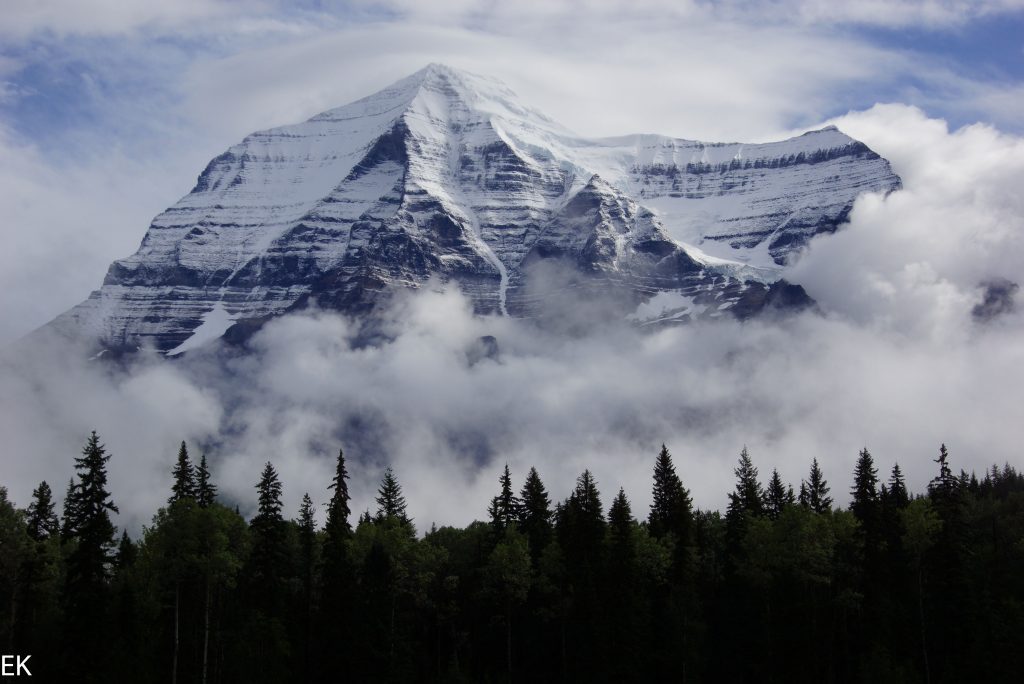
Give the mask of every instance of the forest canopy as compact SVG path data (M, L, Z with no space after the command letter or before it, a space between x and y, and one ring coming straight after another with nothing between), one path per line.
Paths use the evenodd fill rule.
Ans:
M374 511L352 512L347 456L339 449L324 511L316 511L308 492L293 517L281 506L284 484L270 461L253 477L256 511L248 520L221 500L205 453L195 460L184 441L168 469L167 499L137 540L117 531L110 516L118 510L106 476L116 462L93 432L74 463L59 516L53 488L42 481L25 508L18 508L0 486L0 635L7 653L32 654L32 674L51 682L521 682L630 681L907 682L1016 681L1024 664L1018 636L1024 628L1024 477L1008 464L979 475L956 471L944 444L937 453L935 475L923 493L910 493L898 463L882 471L865 447L850 478L848 508L834 505L843 492L816 459L795 489L774 470L764 479L746 447L740 452L726 511L695 510L685 477L665 445L652 459L651 509L634 511L626 491L606 492L586 469L566 496L553 496L534 467L517 484L507 464L498 474L485 521L418 531L397 471L387 468L376 494Z

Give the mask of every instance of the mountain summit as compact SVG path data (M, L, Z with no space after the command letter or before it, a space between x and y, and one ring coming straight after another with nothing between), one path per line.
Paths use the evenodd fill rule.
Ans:
M153 220L136 254L113 263L99 291L48 325L64 333L93 338L103 348L121 352L147 345L172 356L224 335L233 325L240 331L310 303L352 314L367 313L399 288L417 287L433 278L459 285L479 312L534 317L565 293L613 301L639 323L729 314L746 317L794 292L781 279L787 259L817 233L834 231L846 219L859 193L896 190L901 182L884 159L832 126L781 142L764 144L706 143L654 135L593 139L577 136L541 114L520 104L514 93L498 81L433 64L375 94L300 123L254 133L210 162L190 193Z

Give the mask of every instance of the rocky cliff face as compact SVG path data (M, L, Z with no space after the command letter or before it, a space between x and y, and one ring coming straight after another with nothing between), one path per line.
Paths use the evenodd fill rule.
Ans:
M397 288L416 287L433 278L459 285L479 312L531 317L562 291L614 295L639 323L723 314L752 315L772 301L791 301L795 295L773 296L787 259L816 233L836 230L861 192L896 190L900 183L885 160L832 127L790 140L761 145L711 144L654 136L584 140L517 102L514 94L498 82L434 64L374 95L298 124L255 133L210 162L189 194L153 220L137 253L112 264L101 288L50 325L68 334L91 336L108 349L125 350L147 345L173 355L220 337L232 326L244 327L310 303L354 314L368 311Z

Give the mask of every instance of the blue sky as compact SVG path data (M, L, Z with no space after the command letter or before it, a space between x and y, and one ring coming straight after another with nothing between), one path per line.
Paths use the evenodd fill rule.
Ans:
M323 41L369 30L386 38L390 29L401 36L418 25L417 51L390 45L386 55L337 53L339 71L396 63L395 54L405 57L410 71L420 63L409 52L432 56L441 26L458 31L460 40L492 36L502 41L503 74L540 90L536 76L515 73L516 49L528 69L538 45L555 60L574 61L549 45L562 34L568 16L572 26L567 43L592 40L591 46L607 40L607 30L621 20L628 49L644 28L686 40L695 22L722 36L745 36L766 53L805 50L804 59L823 63L807 80L829 95L804 113L797 108L770 122L776 126L800 127L821 119L890 100L916 105L956 127L977 121L990 122L1009 132L1022 131L1024 97L1024 8L1018 2L995 2L986 13L978 9L987 3L938 2L904 3L918 11L873 12L869 1L864 11L848 10L849 17L818 16L813 2L736 3L719 4L716 11L704 3L693 3L688 12L667 13L667 4L650 3L645 14L608 2L592 21L585 18L594 3L565 3L564 12L543 16L528 13L503 15L491 5L462 2L432 3L430 14L407 3L311 2L285 8L262 2L226 4L193 0L179 14L155 9L153 15L120 11L101 0L97 13L110 12L106 24L96 16L76 27L73 15L56 21L26 13L22 21L13 20L2 43L0 121L9 133L54 155L76 148L87 154L98 136L116 136L123 143L146 145L146 138L200 114L186 106L189 70L252 58L256 68L262 55L312 40ZM685 67L668 64L634 65L646 78L674 68L701 69L700 60L717 61L717 54L694 54ZM841 49L818 53L822 41L832 41L849 50L849 59L870 57L858 74L850 74ZM552 35L524 35L545 19L550 21ZM459 47L457 60L474 66L472 51ZM340 83L335 90L341 98L361 93ZM582 120L568 123L605 132L600 124ZM938 19L929 6L949 7ZM836 66L834 78L829 78L828 61ZM741 58L728 67L743 70ZM722 40L722 50L730 50L729 41Z

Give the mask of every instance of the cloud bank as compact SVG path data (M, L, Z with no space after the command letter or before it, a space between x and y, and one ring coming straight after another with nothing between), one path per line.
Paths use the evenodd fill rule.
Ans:
M432 287L399 298L383 319L384 343L365 347L356 322L318 310L274 320L251 341L251 355L198 354L177 362L144 357L125 370L42 349L6 362L0 373L0 428L8 439L4 480L20 504L43 477L60 490L88 430L97 428L113 454L111 484L125 524L135 530L167 495L173 458L180 439L208 452L223 496L249 510L262 463L271 459L282 473L287 510L294 514L303 491L324 503L336 449L344 447L350 460L355 511L370 507L382 468L394 465L420 528L481 518L506 461L519 481L534 464L556 498L564 497L582 468L593 468L606 498L624 486L639 513L649 504L651 467L660 444L666 441L699 507L724 508L738 451L746 444L766 480L772 466L796 486L817 456L839 502L844 502L857 451L867 445L883 473L897 460L918 492L932 476L939 442L949 445L954 467L981 471L993 462L1019 462L1018 410L1024 400L1024 315L1011 298L985 323L971 312L987 297L983 282L996 278L1024 284L1024 213L1018 189L1024 179L1024 140L981 124L955 130L911 107L885 105L834 120L892 161L907 187L886 197L865 195L856 204L849 226L833 236L817 237L790 273L821 303L823 315L805 315L780 322L712 322L645 333L612 323L574 335L540 329L527 321L475 317L457 290ZM501 351L494 359L473 352L485 335L495 336Z

